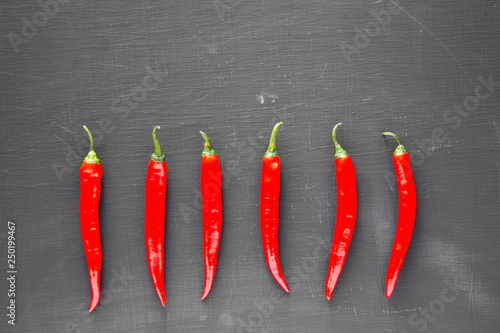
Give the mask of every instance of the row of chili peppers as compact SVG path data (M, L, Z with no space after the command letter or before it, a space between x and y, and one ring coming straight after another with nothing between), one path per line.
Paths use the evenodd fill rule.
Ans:
M153 284L163 306L166 302L164 279L164 253L165 211L167 176L167 165L156 135L157 125L153 130L152 135L155 149L149 162L146 179L145 218L145 239L148 265ZM357 197L355 169L351 158L337 141L336 132L340 123L333 128L332 135L335 148L335 171L337 186L337 213L325 289L326 299L330 299L345 262L355 225L357 212ZM87 127L83 126L89 135L90 143L90 150L80 169L80 217L82 238L87 262L92 294L89 312L95 309L100 299L100 281L102 254L100 239L98 209L101 189L102 167L99 159L94 151L93 138ZM218 156L212 148L210 138L204 133L199 131L205 140L201 163L201 184L203 237L203 255L205 267L205 282L201 300L205 299L211 290L216 269L222 222L222 210L221 189L222 175ZM263 158L260 195L260 223L263 248L267 265L276 282L288 293L289 289L280 265L278 245L279 204L281 163L276 148L276 140L277 132L282 123L280 122L275 125L271 135L269 146ZM394 137L399 142L393 156L399 195L399 204L397 228L386 277L386 298L391 297L409 245L414 225L416 209L416 193L409 155L397 136L389 131L382 134Z

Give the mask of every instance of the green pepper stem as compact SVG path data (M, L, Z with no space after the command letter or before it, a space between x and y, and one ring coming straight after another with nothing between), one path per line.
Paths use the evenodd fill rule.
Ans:
M339 123L335 125L332 132L332 137L335 147L335 156L333 157L337 158L343 156L348 155L346 151L341 147L337 140L336 136L336 132L337 128L343 123Z
M94 151L94 144L92 135L86 126L87 125L83 125L84 130L87 132L90 140L90 151Z
M393 153L405 153L407 152L405 148L402 144L400 140L397 135L391 132L383 132L382 134L384 135L391 136L396 139L397 143L398 141L398 147L397 145L395 152Z
M207 134L201 131L199 131L202 136L205 140L204 147L204 149L202 153L202 156L204 156L216 154L215 150L212 149L211 145L211 141Z
M84 161L90 163L100 163L100 159L97 156L94 150L94 143L92 135L88 129L84 124L83 127L86 132L87 132L90 140L90 149L88 154L85 158Z
M272 132L268 149L266 152L266 156L267 155L279 156L278 155L276 148L276 140L277 132L281 125L284 123L280 122L276 124L273 129Z
M156 129L160 129L160 126L155 126L152 133L153 140L155 148L155 150L153 154L151 155L151 159L156 162L161 162L165 161L165 157L163 153L162 152L161 147L157 139L156 130Z

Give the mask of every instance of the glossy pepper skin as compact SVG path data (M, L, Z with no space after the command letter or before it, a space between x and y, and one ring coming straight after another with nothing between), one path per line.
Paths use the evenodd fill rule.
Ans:
M217 265L217 258L221 235L222 219L222 202L221 191L222 177L219 159L216 153L212 148L210 139L205 133L200 131L201 134L205 140L204 149L202 153L200 185L201 186L203 230L203 254L205 270L205 281L203 293L201 297L202 300L206 298L211 290Z
M336 222L331 250L325 290L326 299L330 300L341 272L343 268L353 234L355 226L357 211L357 194L355 170L351 157L347 153L338 143L336 139L336 130L340 123L333 128L332 136L335 146L335 161L337 189L337 211Z
M79 171L80 181L80 219L82 240L86 258L91 287L91 304L88 312L93 311L99 302L100 298L100 280L102 260L102 251L101 247L98 208L101 190L101 180L103 173L100 161L94 150L93 139L91 134L87 127L83 126L90 138L90 150L87 156L84 160Z
M394 291L395 285L409 246L414 227L417 201L415 185L411 167L409 155L397 136L389 131L382 134L392 136L397 140L398 145L393 155L393 161L397 180L399 200L397 229L388 267L386 281L386 297L389 298Z
M145 240L148 265L153 284L163 306L166 304L166 300L164 278L164 245L165 223L165 207L167 180L167 166L165 162L165 157L162 151L156 136L156 129L161 128L157 125L153 130L152 136L155 147L155 151L152 155L148 165L145 188L146 192L145 205Z
M276 139L277 131L283 122L278 122L275 126L272 132L269 147L263 158L261 177L260 202L260 221L262 241L266 262L269 269L276 282L288 293L289 289L285 280L280 264L278 248L279 201L280 189L280 174L281 166L280 159L276 150Z

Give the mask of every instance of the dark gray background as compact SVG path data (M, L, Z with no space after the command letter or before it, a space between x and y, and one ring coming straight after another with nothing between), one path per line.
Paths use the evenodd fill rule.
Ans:
M1 228L0 331L14 332L499 332L499 198L500 83L486 88L481 81L500 82L500 3L496 1L403 1L396 5L387 1L176 1L63 1L45 11L37 1L2 1L0 10L1 150ZM165 279L168 305L163 309L150 281L143 238L144 184L147 164L153 149L150 133L154 125L162 125L158 134L168 166ZM79 228L79 167L89 148L83 124L88 126L96 138L96 149L104 170L100 211L103 259L101 304L89 315L90 290ZM324 298L327 258L335 224L336 194L331 128L338 122L343 122L337 137L353 159L357 174L359 209L356 229L344 270L330 302ZM206 301L199 301L203 286L202 233L199 185L200 159L203 143L199 130L207 131L222 162L224 217L218 267L212 292ZM283 120L277 139L282 162L280 218L280 260L292 291L286 296L268 273L261 247L258 206L261 162L273 124ZM392 298L384 297L385 275L396 226L397 193L391 156L397 143L380 135L387 130L397 132L412 157L418 197L418 211L412 243ZM17 223L17 326L7 325L7 220Z

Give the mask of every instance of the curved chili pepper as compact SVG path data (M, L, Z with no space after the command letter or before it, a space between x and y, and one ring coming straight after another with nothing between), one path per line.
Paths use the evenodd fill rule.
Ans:
M201 175L200 179L203 215L203 253L205 269L205 279L204 290L201 299L205 299L208 295L211 289L213 282L217 264L217 258L221 234L222 218L222 209L221 188L222 178L220 164L217 154L212 148L210 139L205 133L200 131L201 134L205 140L201 164Z
M165 157L156 136L156 129L161 127L156 126L152 133L155 150L149 161L145 187L146 191L145 206L145 237L147 257L149 269L153 284L163 306L165 306L166 302L164 278L164 245L165 223L165 208L167 177L167 166L165 162Z
M98 304L100 297L100 280L102 260L102 251L101 247L100 234L98 210L101 190L101 180L103 172L99 159L94 150L93 138L87 127L83 126L89 137L90 141L90 150L83 162L79 171L80 181L80 215L81 233L88 269L92 293L91 304L88 312L92 312Z
M336 130L340 123L333 128L332 136L335 146L335 158L337 190L337 211L336 222L330 256L329 266L326 283L325 292L327 300L330 300L341 272L344 265L355 226L357 211L357 194L355 173L355 169L352 160L345 150L338 143L336 137Z
M394 290L397 279L410 243L415 221L417 199L413 175L410 163L410 159L409 155L397 136L389 131L382 134L392 136L397 140L398 145L393 155L393 161L395 169L398 187L399 201L397 229L388 267L386 281L386 297L389 298Z
M278 244L279 205L280 185L280 172L281 168L280 159L276 150L276 137L278 129L284 123L280 122L275 125L271 135L269 147L263 158L261 177L260 206L260 221L262 241L266 262L271 273L278 284L288 293L289 289L285 280L281 267L279 259Z

